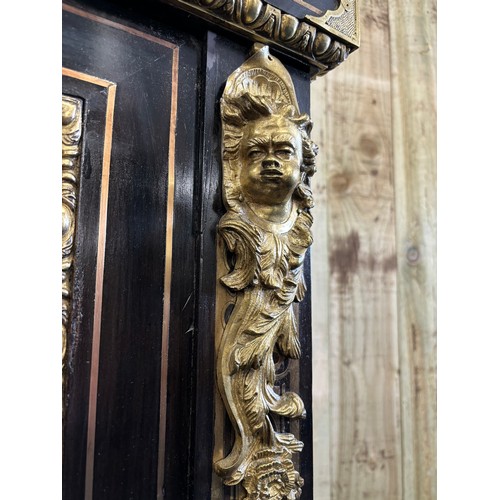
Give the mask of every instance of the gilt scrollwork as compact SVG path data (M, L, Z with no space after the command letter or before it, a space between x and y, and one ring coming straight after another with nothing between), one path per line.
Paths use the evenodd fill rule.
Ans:
M269 47L255 44L253 55L229 77L221 101L223 137L223 195L227 211L220 220L218 231L229 257L227 266L231 271L220 278L223 285L236 296L234 308L224 327L217 357L217 379L219 390L235 431L235 439L231 452L224 458L215 463L215 469L227 485L242 484L248 500L270 499L277 500L299 498L303 481L292 462L292 453L302 451L303 444L294 434L277 432L273 424L274 417L305 418L306 413L302 399L294 392L279 394L275 387L276 375L273 355L297 360L301 353L298 326L293 304L302 300L306 292L303 265L306 252L312 242L311 227L313 220L309 210L314 206L309 178L314 174L317 148L310 138L312 123L308 115L300 113L292 80L285 68L269 51Z
M62 100L62 362L63 384L63 398L66 391L67 381L67 355L68 335L71 309L75 230L76 220L76 212L81 151L82 117L82 104L81 100L63 95Z

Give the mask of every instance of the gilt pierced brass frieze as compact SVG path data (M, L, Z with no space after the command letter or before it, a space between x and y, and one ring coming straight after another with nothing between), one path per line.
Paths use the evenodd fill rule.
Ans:
M344 61L352 51L359 47L359 24L357 4L358 0L341 0L341 4L335 11L329 10L322 16L308 16L304 19L300 19L262 0L163 0L164 2L192 13L252 39L281 49L294 55L316 68L317 74L322 74L334 68Z
M360 38L359 5L359 0L340 0L340 4L336 10L328 10L323 16L305 16L310 23L327 31L333 36L337 37L359 48Z
M317 148L310 138L312 123L308 115L300 113L291 77L278 59L269 53L269 47L255 44L253 55L229 77L221 101L223 140L223 193L226 212L219 222L218 231L225 248L220 256L229 272L219 278L223 286L235 296L234 308L223 328L217 358L217 381L219 390L234 429L235 439L230 454L215 463L215 469L227 485L241 484L246 492L245 499L297 499L300 495L303 482L292 461L292 453L301 451L304 445L294 434L275 431L273 417L306 418L303 400L294 392L279 393L275 388L276 376L274 356L296 359L301 355L298 326L293 305L303 299L306 293L303 265L306 252L312 242L311 227L313 220L309 210L314 206L309 178L314 174Z
M74 259L74 246L76 219L76 210L78 194L78 183L80 166L81 150L82 118L82 104L81 100L63 95L62 100L62 359L63 381L63 396L66 392L67 378L67 353L68 337L71 308L73 267Z

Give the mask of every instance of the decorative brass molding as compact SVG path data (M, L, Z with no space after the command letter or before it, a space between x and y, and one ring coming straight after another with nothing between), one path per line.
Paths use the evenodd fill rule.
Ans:
M67 382L67 355L68 335L71 306L71 297L74 252L74 244L79 171L81 151L82 115L82 100L62 95L62 102L62 351L63 397L66 392ZM63 399L63 416L65 406Z
M359 3L359 0L340 0L340 6L335 10L328 10L323 16L306 16L306 19L312 24L325 30L334 36L358 48L360 43Z
M279 395L274 388L276 376L273 353L296 360L301 354L298 329L293 303L304 299L306 288L303 273L303 263L306 252L312 242L311 227L313 220L309 210L313 205L310 177L314 174L317 147L310 139L312 124L308 114L300 114L291 77L278 59L271 55L267 46L255 43L253 55L229 77L221 101L223 140L223 196L227 211L220 220L218 231L225 248L226 268L231 271L219 280L236 298L233 310L224 328L217 356L217 381L219 390L235 431L235 440L230 454L215 463L215 469L227 485L243 484L248 500L271 499L297 499L300 495L303 482L291 459L292 453L301 451L304 445L293 434L276 432L272 423L272 415L291 418L305 418L304 403L296 393L289 392Z
M257 41L279 48L305 61L318 69L318 74L322 74L334 68L344 61L352 51L359 47L359 25L357 0L341 0L341 6L335 11L328 11L323 17L306 16L306 19L299 19L262 0L163 0L164 2L193 13Z

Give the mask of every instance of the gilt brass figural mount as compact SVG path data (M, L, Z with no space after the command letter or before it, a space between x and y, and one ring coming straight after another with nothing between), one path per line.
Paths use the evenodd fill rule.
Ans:
M236 298L233 310L223 330L217 358L217 384L234 429L235 439L230 454L215 463L215 469L227 485L241 484L246 492L245 500L299 498L303 481L292 462L292 453L302 451L303 444L294 434L276 432L271 417L306 418L303 400L294 392L278 393L274 386L276 376L273 354L297 360L301 354L298 325L292 304L305 298L306 288L303 273L303 263L307 249L312 243L310 210L313 205L310 178L314 173L317 148L310 138L312 124L308 115L300 113L291 78L283 65L269 52L269 47L255 44L253 55L229 77L221 101L223 140L223 195L227 211L220 221L218 229L228 257L227 268L231 271L220 278L222 283Z

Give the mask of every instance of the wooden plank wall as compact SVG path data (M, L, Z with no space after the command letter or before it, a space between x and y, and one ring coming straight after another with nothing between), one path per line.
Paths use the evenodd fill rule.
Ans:
M436 128L435 105L436 37L436 0L366 0L361 4L362 46L340 68L313 82L311 104L315 128L312 134L320 147L319 168L314 180L315 201L315 241L312 252L314 442L315 500L436 500L436 295L435 272L436 238Z

